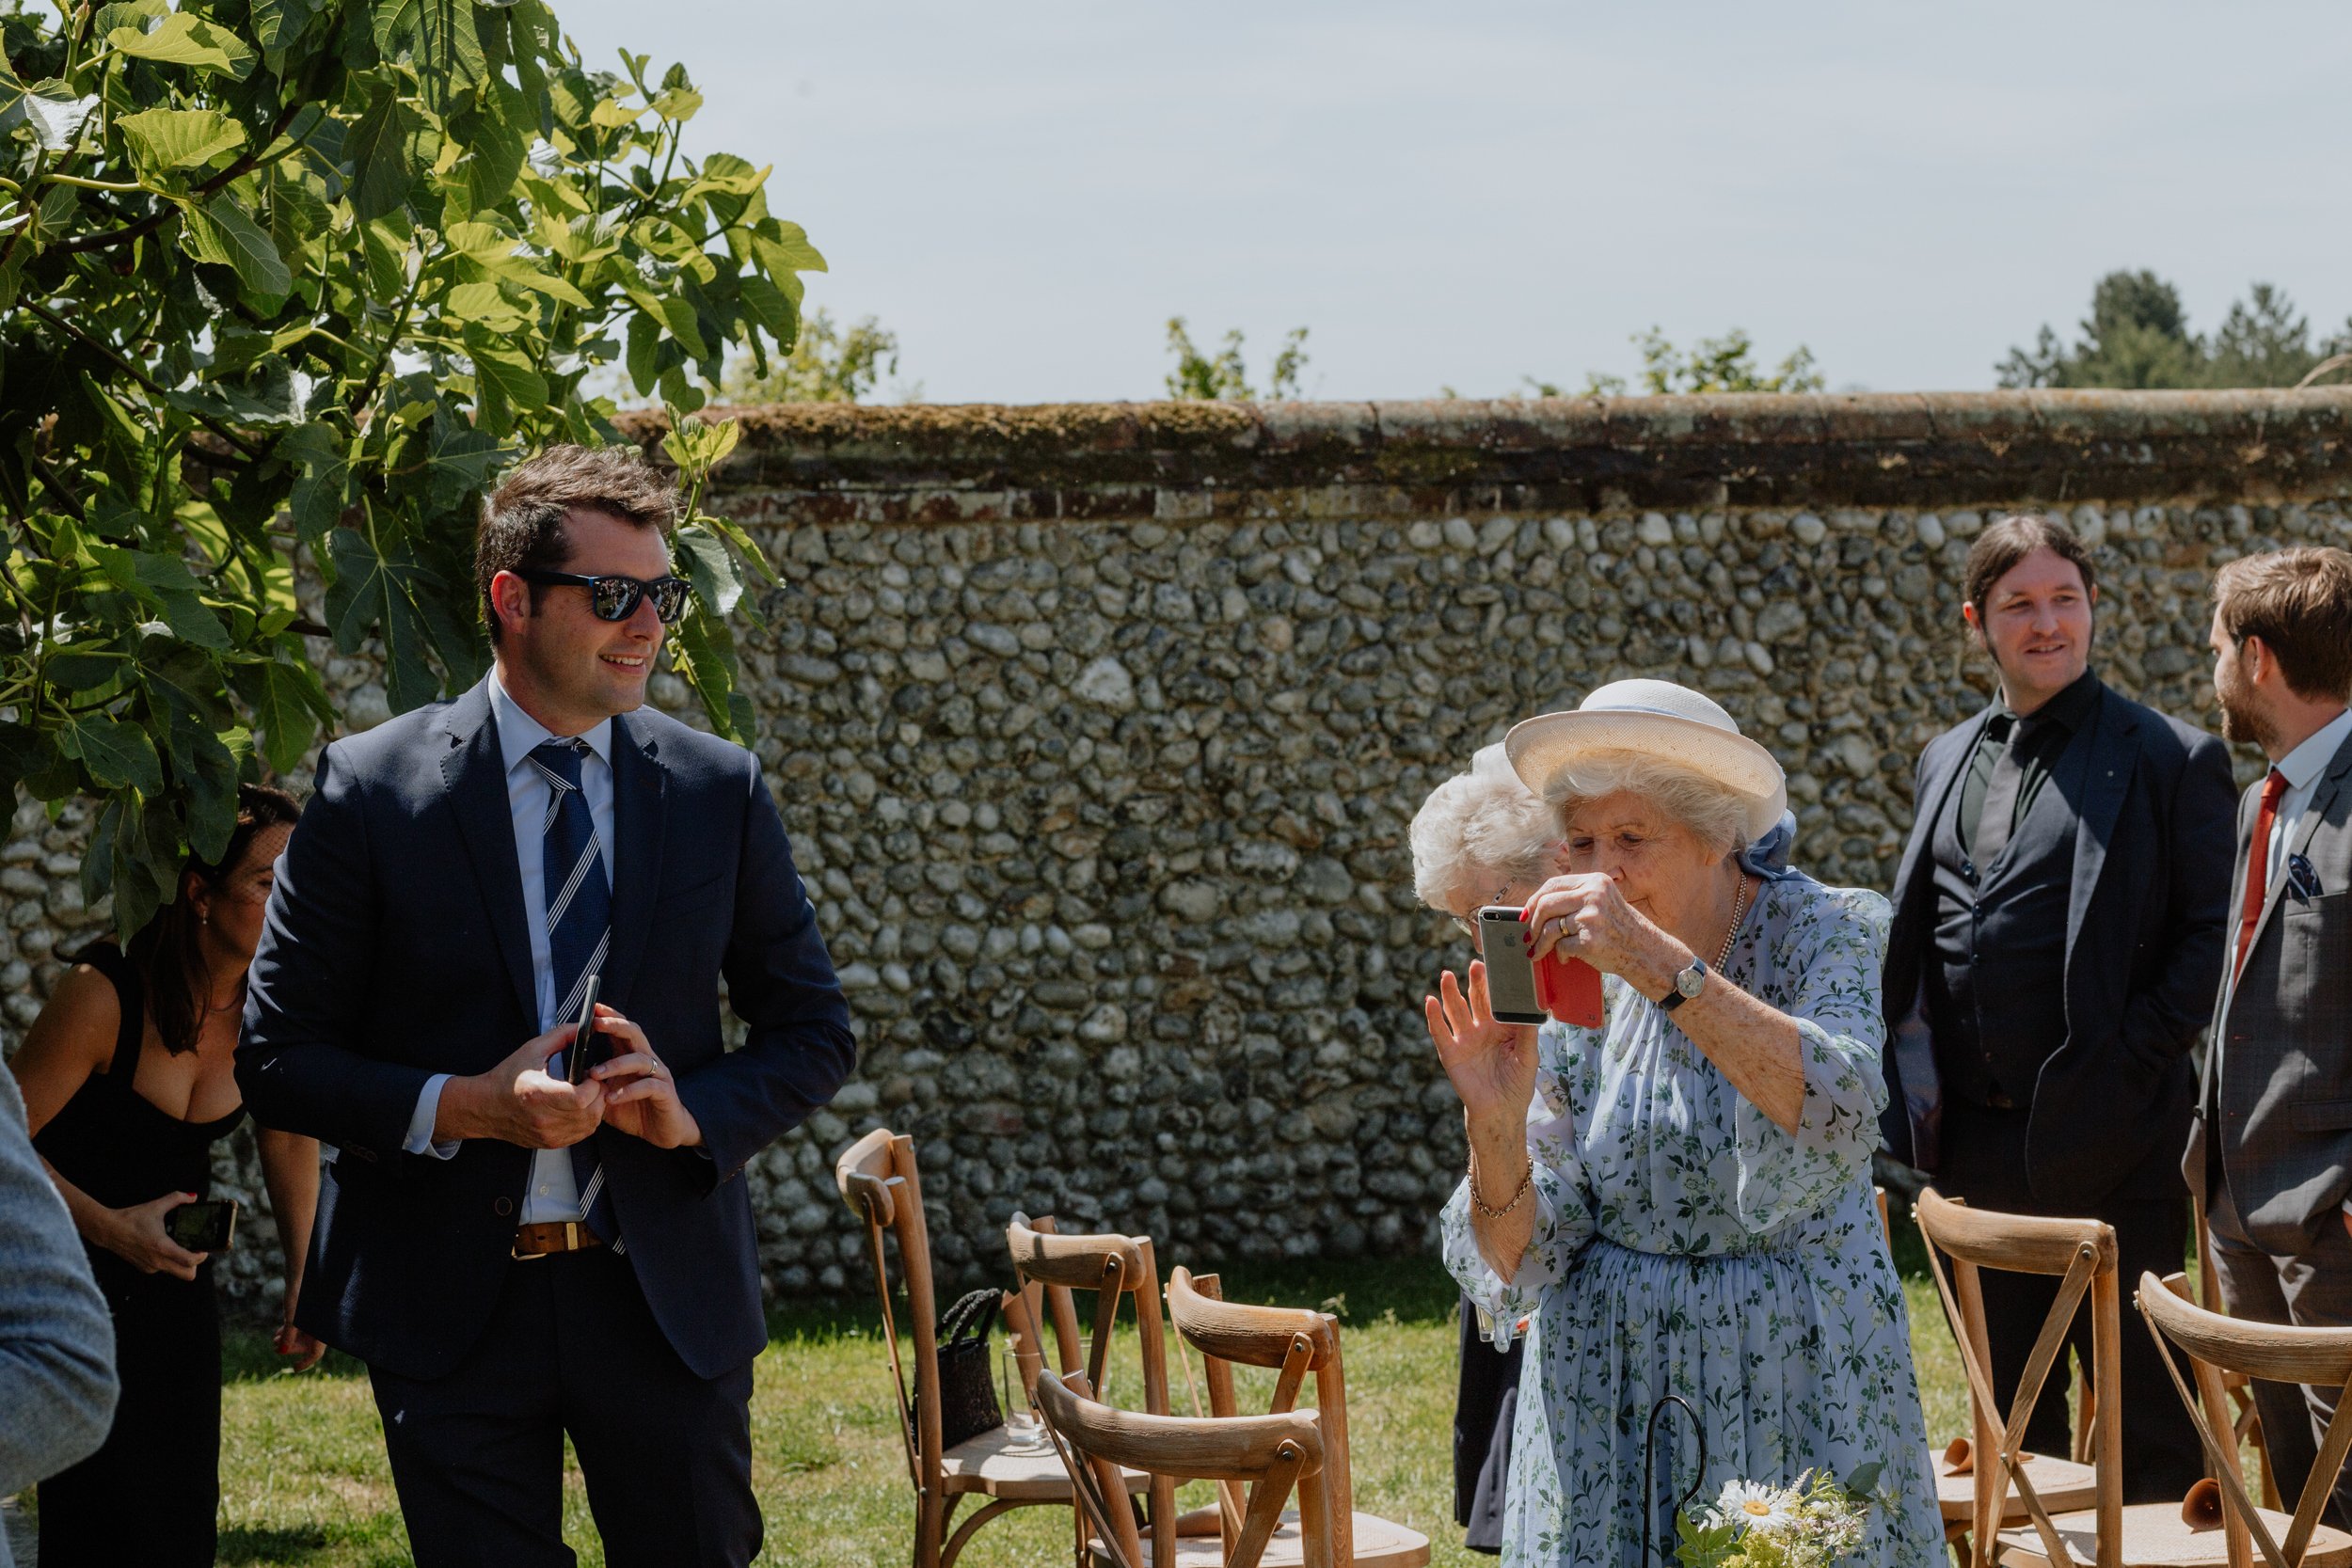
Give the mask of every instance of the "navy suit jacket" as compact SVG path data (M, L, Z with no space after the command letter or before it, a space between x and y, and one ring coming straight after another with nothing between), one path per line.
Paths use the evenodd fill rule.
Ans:
M2066 1041L2042 1064L2030 1101L2026 1146L2026 1180L2045 1202L2094 1204L2137 1174L2151 1190L2119 1195L2154 1197L2177 1191L2174 1163L2149 1156L2181 1148L2194 1092L2187 1054L2207 1019L2225 939L2234 790L2226 750L2218 738L2103 688L2091 720L2094 748L2079 799L2067 801L2078 819L2063 958ZM1898 872L1883 994L1891 1044L1883 1058L1891 1093L1881 1129L1897 1157L1932 1170L1938 1162L1922 1131L1941 1099L1921 1006L1921 979L1934 957L1935 899L1931 839L1995 707L1990 707L1930 742L1917 763L1914 826Z
M329 746L282 862L251 973L236 1078L258 1121L333 1144L295 1322L328 1343L409 1378L444 1376L478 1339L499 1294L528 1177L531 1150L493 1139L467 1140L449 1161L401 1150L421 1091L431 1074L483 1072L540 1031L506 780L485 686ZM762 1148L832 1099L855 1064L848 1010L755 756L645 707L615 719L612 942L600 997L643 1027L705 1134L702 1149L664 1150L604 1126L594 1135L627 1250L655 1321L690 1369L707 1378L746 1364L765 1344L755 1225L741 1169ZM717 1000L721 983L749 1037L727 1051Z

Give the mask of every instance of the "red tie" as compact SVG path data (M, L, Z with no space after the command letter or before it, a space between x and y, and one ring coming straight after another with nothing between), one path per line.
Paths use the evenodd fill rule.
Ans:
M2275 768L2266 776L2250 843L2241 920L2233 970L2233 982L2244 964L2266 899L2269 841L2277 816L2279 802L2287 789L2287 782Z

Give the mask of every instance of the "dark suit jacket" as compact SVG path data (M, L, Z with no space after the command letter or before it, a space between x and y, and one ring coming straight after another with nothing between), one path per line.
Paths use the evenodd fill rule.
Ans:
M2207 1001L2220 970L2228 891L2224 841L2233 786L2226 750L2217 738L2103 688L2093 720L2093 751L2080 800L2069 800L2078 823L2066 934L2064 1044L2044 1062L2033 1089L2027 1124L2026 1180L2042 1202L2089 1207L2115 1192L2156 1148L2180 1148L2194 1091L2186 1056L2208 1014ZM1925 964L1933 961L1934 898L1931 836L1994 708L1990 706L1926 747L1915 774L1915 817L1896 880L1883 994L1893 1049L1884 1055L1891 1098L1881 1129L1896 1157L1933 1169L1934 1152L1914 1134L1921 1104L1934 1099L1920 1002Z
M531 1150L495 1140L469 1140L447 1161L400 1150L427 1077L485 1071L539 1031L529 942L505 777L485 686L329 746L282 863L251 974L236 1077L257 1121L317 1137L341 1150L326 1180L295 1321L330 1344L407 1377L443 1376L477 1339L500 1291L528 1177ZM755 757L645 707L614 720L613 940L601 997L643 1027L706 1136L702 1150L663 1150L606 1127L594 1134L628 1253L655 1320L686 1364L707 1378L746 1364L765 1344L755 1228L741 1168L766 1145L830 1100L855 1064L848 1011ZM717 998L722 981L749 1037L727 1052Z
M2207 1149L2217 1153L2246 1234L2265 1251L2283 1258L2309 1252L2352 1190L2352 739L2334 754L2284 852L2307 857L2318 880L2319 895L2307 896L2280 867L2233 994L2217 998L2218 1081L2209 1068L2203 1112L2184 1169L2192 1181L2212 1180ZM2231 909L2238 910L2261 786L2257 783L2241 800Z

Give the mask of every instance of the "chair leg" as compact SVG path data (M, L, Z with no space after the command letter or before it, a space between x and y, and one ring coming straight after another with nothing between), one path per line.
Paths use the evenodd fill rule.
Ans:
M946 1518L946 1499L930 1494L919 1496L913 1568L943 1568L942 1556Z

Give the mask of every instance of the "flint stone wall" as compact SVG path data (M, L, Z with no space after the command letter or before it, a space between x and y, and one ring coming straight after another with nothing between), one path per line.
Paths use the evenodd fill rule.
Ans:
M1413 899L1406 828L1424 794L1514 721L1628 674L1667 676L1710 691L1784 760L1801 823L1796 861L1828 881L1884 888L1909 821L1913 757L1992 689L1958 639L1958 573L1972 535L2007 509L2055 511L2096 547L2102 582L2096 662L2117 688L2196 722L2209 722L2209 574L2234 555L2306 540L2352 544L2352 391L1593 400L1500 404L755 409L717 503L754 530L788 577L743 643L762 755L856 1014L863 1065L835 1103L751 1167L771 1284L782 1294L856 1288L860 1237L831 1188L830 1162L854 1134L885 1124L918 1139L935 1248L949 1281L997 1278L1003 1222L1014 1209L1153 1235L1168 1260L1422 1253L1461 1164L1460 1115L1420 1028L1417 999L1460 942ZM0 859L0 1043L12 1051L73 947L103 924L77 891L83 816L24 806ZM232 1300L266 1311L278 1295L266 1225L222 1271ZM372 666L338 658L328 668L353 729L387 716ZM221 1188L265 1209L247 1131L223 1147ZM659 675L654 699L685 715L684 689Z

